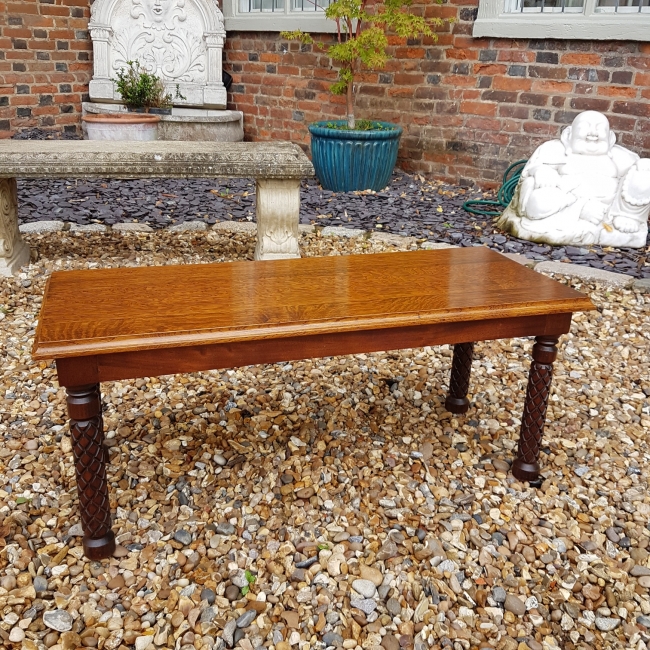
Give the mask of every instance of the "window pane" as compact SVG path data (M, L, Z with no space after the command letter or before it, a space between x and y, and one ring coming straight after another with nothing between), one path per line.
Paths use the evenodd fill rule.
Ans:
M261 7L261 0L239 0L239 10L241 13L254 12L259 12Z
M239 0L239 12L242 13L271 12L284 12L284 0Z
M546 13L551 12L562 12L563 8L562 4L562 0L545 0L544 5L542 11Z
M322 11L329 6L331 0L292 0L291 5L291 11L306 12L311 12Z
M522 11L527 12L533 12L538 13L542 11L543 7L543 0L522 0L522 7L523 7Z
M596 11L602 13L612 13L614 12L624 14L644 12L650 12L650 0L598 0L597 4Z
M505 11L511 13L519 12L530 13L583 13L584 0L505 0ZM635 0L638 1L646 1L644 0Z
M565 7L564 9L565 13L583 13L584 0L565 0Z

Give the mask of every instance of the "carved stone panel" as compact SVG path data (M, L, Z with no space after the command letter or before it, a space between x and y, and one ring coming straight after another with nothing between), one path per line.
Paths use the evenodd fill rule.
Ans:
M221 79L222 54L225 37L223 16L215 0L97 0L92 6L89 27L94 49L94 75L89 87L92 101L121 101L114 82L118 71L130 61L136 61L146 70L157 75L164 80L170 93L175 97L177 87L184 99L175 98L173 103L180 105L224 108L226 104L226 92Z
M28 263L30 258L30 253L19 232L17 214L17 186L15 178L0 178L0 276L10 276L18 271L20 267Z
M254 257L258 260L287 259L300 257L299 244L300 180L296 179L258 179L256 185L256 216L258 232L258 239Z

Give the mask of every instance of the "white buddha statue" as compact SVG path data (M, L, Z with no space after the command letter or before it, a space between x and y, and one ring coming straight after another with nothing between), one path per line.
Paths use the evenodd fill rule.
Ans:
M605 246L641 248L646 245L650 207L650 159L640 159L638 155L616 144L616 138L605 115L595 111L585 111L577 116L571 125L563 131L559 140L548 141L537 148L522 171L521 178L512 200L496 224L501 228L522 239L556 245L578 245L599 244Z

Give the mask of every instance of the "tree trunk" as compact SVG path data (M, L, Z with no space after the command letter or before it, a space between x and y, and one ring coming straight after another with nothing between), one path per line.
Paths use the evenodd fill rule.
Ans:
M347 114L348 128L353 129L355 128L354 104L353 91L353 79L351 79L347 87L346 101L347 107Z

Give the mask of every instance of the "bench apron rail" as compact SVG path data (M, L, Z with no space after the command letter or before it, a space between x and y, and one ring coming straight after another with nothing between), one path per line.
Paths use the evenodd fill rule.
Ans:
M10 276L29 261L29 250L18 229L16 178L254 178L256 182L256 216L258 232L255 260L264 260L300 257L299 244L300 181L314 175L313 166L299 145L288 142L239 142L235 143L158 141L149 142L71 141L22 141L9 140L0 142L0 276Z

